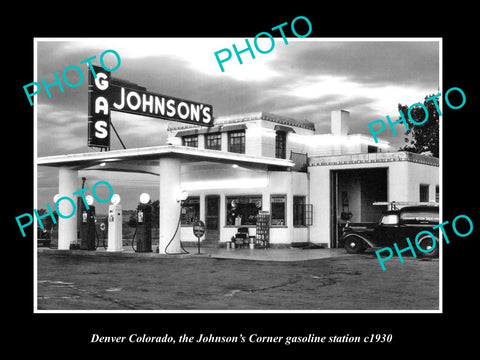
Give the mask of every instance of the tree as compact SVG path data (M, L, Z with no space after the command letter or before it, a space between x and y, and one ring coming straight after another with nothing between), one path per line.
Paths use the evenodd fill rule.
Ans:
M50 215L45 217L41 219L41 221L42 224L45 229L50 230L54 225L54 223ZM42 208L42 209L37 210L39 216L41 216L47 214L47 210ZM58 223L58 215L56 211L53 211L53 215L55 219L55 223Z
M405 142L409 143L399 150L402 150L417 153L430 154L435 157L439 157L439 115L435 105L434 101L430 100L423 103L428 112L428 118L426 122L421 125L417 125L408 120L409 129L405 133ZM410 118L419 123L422 123L426 116L424 108L417 106L411 109L410 114ZM409 106L399 104L398 106L399 112L403 113L404 119L409 119L408 114ZM425 96L425 99L432 97L434 95Z

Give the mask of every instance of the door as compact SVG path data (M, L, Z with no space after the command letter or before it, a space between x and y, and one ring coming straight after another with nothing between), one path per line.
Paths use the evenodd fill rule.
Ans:
M399 224L399 214L390 214L386 213L388 214L383 215L378 225L375 229L373 233L373 240L376 246L390 246L402 239L402 228Z
M220 200L220 195L209 195L205 197L205 202L206 212L205 210L206 218L206 223L205 240L210 241L219 241L219 222Z

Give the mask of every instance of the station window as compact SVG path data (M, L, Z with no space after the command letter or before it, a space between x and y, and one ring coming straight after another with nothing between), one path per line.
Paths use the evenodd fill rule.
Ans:
M228 133L228 151L231 152L236 153L240 153L244 154L245 152L245 130L242 130L238 131L232 131Z
M419 201L422 202L428 202L429 200L429 185L427 184L420 184L419 193Z
M278 131L276 132L275 143L275 157L277 158L286 159L286 132L282 131Z
M271 226L282 226L286 225L286 195L272 195L271 198Z
M311 226L313 222L313 205L306 203L306 196L293 196L293 226Z
M221 133L215 133L213 134L207 134L206 137L205 149L217 150L221 150Z
M195 196L193 197L189 197L182 203L181 212L181 225L190 225L200 218L200 197Z
M198 147L198 136L196 135L192 135L194 136L184 136L182 139L183 146L194 147Z
M246 225L256 225L256 220L258 212L262 210L262 195L257 195L255 196L234 196L226 197L226 215L227 219L226 224L235 226Z
M440 197L439 190L439 186L437 185L435 189L435 202L439 203L437 202L439 202L439 195Z

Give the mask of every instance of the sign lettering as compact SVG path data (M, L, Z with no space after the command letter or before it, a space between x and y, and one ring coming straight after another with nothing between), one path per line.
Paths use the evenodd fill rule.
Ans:
M116 111L186 123L209 127L213 126L213 109L211 105L150 92L145 88L129 82L111 78L110 73L99 67L93 66L97 77L95 79L90 72L89 77L88 146L109 149L110 145L110 111Z
M91 71L89 74L88 97L88 138L87 145L90 147L98 147L106 149L110 149L110 109L108 105L108 99L109 85L111 77L110 73L99 67L94 67L96 75L96 79Z

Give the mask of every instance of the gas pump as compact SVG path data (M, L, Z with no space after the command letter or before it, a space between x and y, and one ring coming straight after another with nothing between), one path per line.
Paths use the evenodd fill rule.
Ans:
M78 212L79 220L80 250L96 250L96 240L95 217L95 208L96 207L92 206L94 200L91 195L87 195L85 199L88 206L88 210L82 200L79 207L80 211Z
M136 229L132 241L132 247L135 252L152 252L152 215L153 211L152 207L149 203L151 197L146 193L142 193L140 196L140 202L137 207L136 224ZM134 246L135 235L136 237L136 249Z
M109 206L108 215L108 244L107 251L114 252L123 251L122 232L122 206L118 203L120 203L120 197L118 194L114 194L111 199L112 205Z
M96 250L96 241L95 218L95 207L90 205L88 211L84 206L81 212L80 235L81 242L80 240L80 250Z

